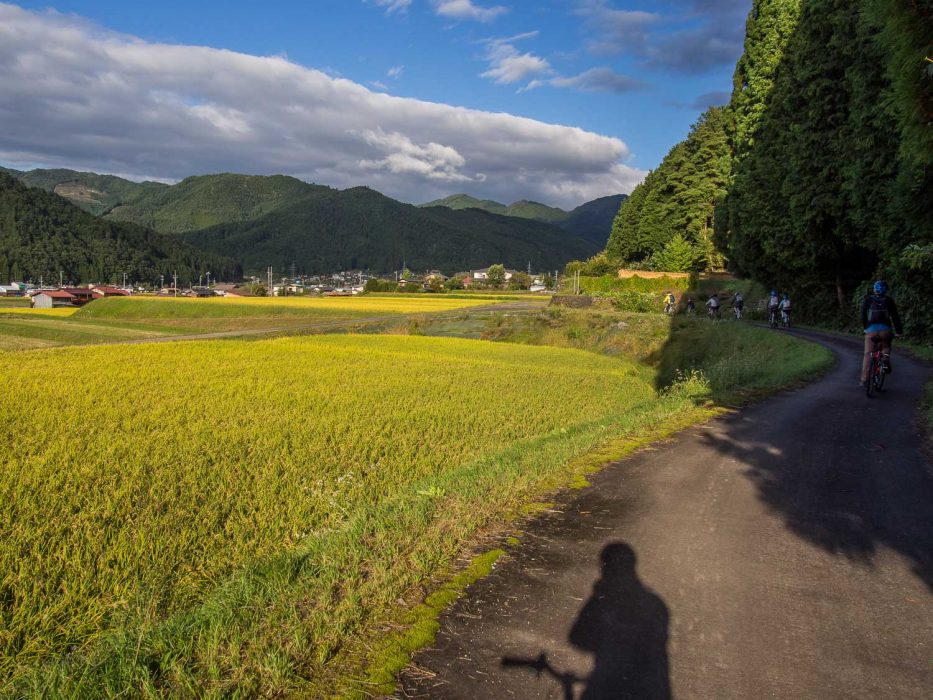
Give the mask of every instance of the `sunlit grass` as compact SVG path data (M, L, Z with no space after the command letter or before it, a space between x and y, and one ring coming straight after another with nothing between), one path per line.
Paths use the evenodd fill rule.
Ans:
M373 315L440 312L488 305L496 301L488 299L450 298L439 296L396 297L363 295L354 297L224 297L212 299L141 297L108 298L93 302L82 309L80 317L136 319L151 318L209 318L309 314L351 317Z
M28 317L42 316L53 317L69 317L75 314L79 309L78 307L37 308L23 307L0 307L0 314L5 315L20 315Z

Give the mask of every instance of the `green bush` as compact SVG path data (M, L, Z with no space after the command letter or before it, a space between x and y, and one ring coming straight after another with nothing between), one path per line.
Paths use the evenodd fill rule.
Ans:
M646 293L650 292L685 291L693 286L693 277L673 278L665 276L660 278L644 278L637 276L623 279L613 275L606 275L598 277L580 277L581 293L602 296L617 292L635 292Z
M663 308L664 302L662 293L629 291L608 292L604 296L610 299L616 309L621 311L642 312L663 312Z

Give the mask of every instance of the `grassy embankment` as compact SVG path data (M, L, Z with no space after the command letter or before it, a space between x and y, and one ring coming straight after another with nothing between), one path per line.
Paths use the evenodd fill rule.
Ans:
M33 310L19 306L0 309L0 350L32 349L62 345L88 344L153 338L173 335L275 329L298 329L376 317L391 317L409 314L430 314L487 305L509 299L494 297L480 297L411 295L395 297L323 297L185 299L144 297L100 299L76 311L71 309Z
M707 416L750 384L772 388L827 365L827 353L788 337L731 324L669 323L659 315L549 310L530 318L497 314L482 332L489 338L568 348L497 344L447 338L332 336L248 342L202 342L86 350L79 355L58 350L0 356L0 385L18 400L0 402L7 437L0 455L0 528L9 535L0 543L0 688L15 696L201 695L214 694L268 695L295 691L319 696L348 686L377 621L399 619L398 601L443 578L474 533L504 521L541 494L579 479L606 458ZM415 636L379 648L370 682L385 683L413 645L430 634L430 623ZM444 333L469 319L439 321L428 317L413 330ZM760 362L735 365L737 343ZM591 347L611 358L572 347Z

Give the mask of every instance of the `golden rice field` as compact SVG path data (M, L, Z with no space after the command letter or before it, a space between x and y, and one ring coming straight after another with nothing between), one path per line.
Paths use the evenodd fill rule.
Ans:
M242 317L256 315L291 315L307 313L352 316L439 312L489 305L497 302L489 299L449 298L442 296L421 295L417 297L380 297L364 295L351 297L220 297L213 299L158 297L111 297L91 303L82 309L80 316L100 318L189 318Z
M616 431L654 423L693 404L686 399L657 400L650 372L630 362L575 350L408 336L317 336L259 341L198 342L44 350L0 356L0 555L0 688L14 695L128 696L329 692L338 663L367 623L385 614L413 586L428 580L455 554L464 537L542 488L565 479L567 460ZM367 308L398 308L383 300ZM445 300L427 299L434 310Z
M75 314L79 310L78 307L40 308L33 308L26 306L21 307L0 307L0 315L7 315L12 314L30 317L69 317Z

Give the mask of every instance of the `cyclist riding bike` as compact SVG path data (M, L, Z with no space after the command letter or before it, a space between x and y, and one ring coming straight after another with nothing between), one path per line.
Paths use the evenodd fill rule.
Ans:
M784 294L779 306L781 314L782 323L785 328L789 328L790 324L790 316L792 307L788 292Z
M664 304L665 302L664 310L666 314L673 314L676 308L676 299L672 292L668 292L664 298Z
M776 290L771 290L768 302L769 320L769 325L774 329L777 325L777 316L780 305L780 300Z
M711 319L719 319L720 315L720 302L717 294L712 294L707 301L708 314Z
M892 373L890 358L893 335L901 336L902 332L902 324L894 300L887 296L887 285L883 280L879 280L874 283L872 293L867 295L863 301L861 311L861 319L865 335L864 354L860 379L860 385L864 387L868 379L868 372L871 356L876 341L882 344L882 360L885 370L888 374Z
M686 311L687 315L694 315L696 311L695 303L691 296L686 299Z
M734 296L732 303L736 319L739 320L742 318L742 314L744 306L744 299L739 291Z

